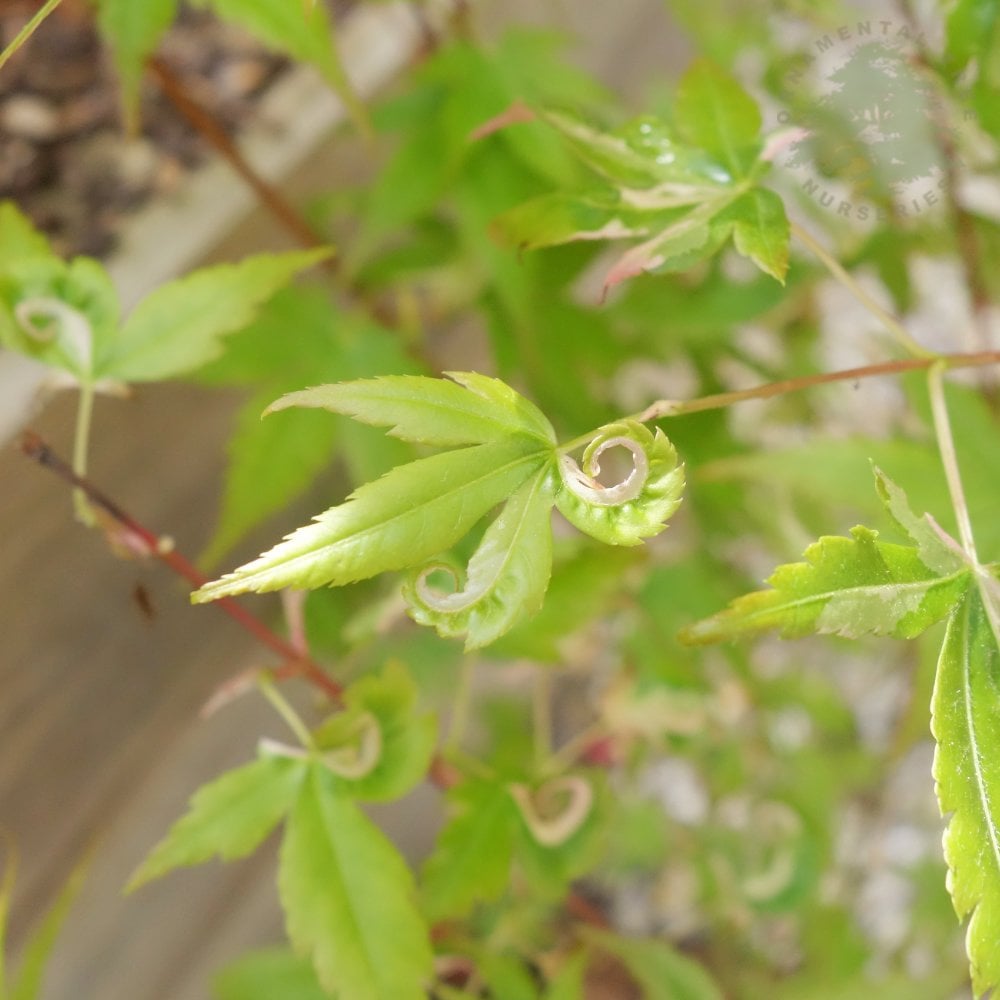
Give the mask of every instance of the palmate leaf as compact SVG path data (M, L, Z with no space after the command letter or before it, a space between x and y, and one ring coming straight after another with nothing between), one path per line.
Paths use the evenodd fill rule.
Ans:
M548 444L555 444L555 435L549 422L536 406L499 380L471 372L449 372L451 381L423 376L388 376L337 383L290 393L273 403L266 412L293 407L319 407L350 416L365 423L390 427L389 434L407 441L443 446L484 443L515 434L525 434Z
M424 983L432 970L432 955L427 928L415 906L412 879L408 867L393 846L344 791L332 773L315 761L308 769L291 812L280 850L278 884L289 937L297 952L311 955L322 985L337 996L359 1000L424 1000Z
M780 197L755 185L768 165L762 158L761 115L755 103L734 78L707 60L696 61L679 83L672 125L647 115L617 130L603 131L565 112L541 111L536 116L556 130L578 156L606 182L604 188L545 195L508 210L494 222L497 234L524 249L584 240L642 238L613 265L605 278L604 291L643 272L684 269L718 252L732 235L736 250L778 281L784 281L788 265L789 226ZM506 120L517 121L533 114L522 107L517 115L508 113Z
M416 565L443 551L463 536L484 514L507 497L551 459L551 451L534 438L520 435L424 458L396 468L378 480L360 487L343 503L318 516L313 523L299 529L262 556L192 594L195 604L246 591L271 591L287 586L310 588L339 585Z
M543 468L511 497L496 520L487 530L469 565L464 586L453 593L443 594L429 588L427 579L435 564L420 570L404 590L411 616L420 624L433 625L441 636L465 635L467 651L487 645L505 633L520 619L536 612L541 607L551 574L552 544L550 513L554 500L550 469Z
M971 577L969 569L961 568L942 578L923 564L915 548L877 541L877 532L859 526L852 529L852 537L825 536L805 550L805 562L783 565L767 580L773 589L753 593L736 599L724 611L685 628L680 633L681 640L691 644L718 642L776 627L785 638L820 632L854 638L869 634L911 639L948 614L968 589Z
M966 939L974 992L977 997L1000 984L1000 734L1000 651L995 624L997 616L993 594L971 590L950 618L939 660L932 702L932 731L937 743L934 765L934 776L942 815L952 814L944 839L944 851L949 870L948 886L956 912L961 920L970 916Z
M273 755L264 755L255 761L230 771L200 788L192 798L187 813L176 822L166 836L153 850L132 876L126 888L130 891L177 868L197 865L217 855L224 860L238 859L252 853L284 817L291 807L304 776L305 765L300 761Z

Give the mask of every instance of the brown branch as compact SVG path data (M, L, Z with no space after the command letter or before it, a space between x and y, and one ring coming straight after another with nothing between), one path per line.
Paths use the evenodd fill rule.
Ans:
M927 369L940 362L946 369L976 367L1000 363L1000 350L971 353L949 354L901 359L849 369L798 377L769 383L751 388L705 396L690 400L658 400L631 418L641 422L711 410L754 399L768 398L828 383L899 374L910 371Z
M219 121L191 95L182 80L164 60L154 56L147 64L165 96L196 131L225 159L239 176L250 186L261 202L298 243L310 250L327 245L314 231L297 209L272 185L262 178L245 157ZM323 266L335 274L336 265L327 260Z
M134 553L154 556L195 588L200 587L210 579L203 574L186 558L174 549L169 540L155 534L130 515L86 478L79 475L34 431L25 431L18 442L22 453L53 473L65 482L81 491L94 509L112 522L116 530L115 541ZM231 598L222 598L213 603L260 642L281 656L284 662L273 674L278 681L300 676L322 691L335 702L340 700L343 690L321 667Z

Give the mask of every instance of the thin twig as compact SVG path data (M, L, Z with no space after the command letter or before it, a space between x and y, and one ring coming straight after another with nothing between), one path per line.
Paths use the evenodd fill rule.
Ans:
M949 354L902 359L830 372L804 376L763 384L752 388L705 396L689 400L658 400L639 413L628 418L641 422L684 415L724 407L747 400L768 398L793 392L824 384L899 374L910 371L927 369L939 364L946 370L1000 364L1000 351L985 352ZM560 447L565 451L590 440L591 434Z
M157 535L136 520L83 476L78 475L67 462L57 455L37 433L27 430L21 435L20 448L25 455L56 474L63 481L81 491L93 508L110 518L119 533L117 541L134 552L154 556L195 588L201 587L209 579L181 554L175 550L171 540ZM284 663L272 674L278 681L300 676L321 690L334 701L339 701L343 688L311 659L303 656L293 646L231 598L219 598L214 605L236 621L260 642L280 655Z
M15 53L22 47L41 24L59 5L62 0L48 0L25 25L6 48L0 54L0 70Z
M963 548L973 563L979 565L969 513L960 474L943 385L943 366L937 363L928 371L928 384L933 421L939 450Z

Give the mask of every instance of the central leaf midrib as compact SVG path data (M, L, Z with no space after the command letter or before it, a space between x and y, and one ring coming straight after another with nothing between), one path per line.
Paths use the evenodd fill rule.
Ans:
M259 576L268 574L278 568L293 569L300 560L312 560L323 548L332 548L344 542L358 540L373 532L385 529L397 521L444 499L471 488L524 462L543 459L543 452L539 451L516 458L497 468L492 469L475 479L469 480L450 490L438 494L385 519L332 541L318 543L307 551L291 556L267 567L263 567L240 579L245 582ZM352 503L357 501L346 501Z
M995 867L1000 873L1000 844L998 840L996 824L993 817L989 794L981 767L981 757L972 707L970 641L970 624L972 601L971 596L965 603L965 614L962 633L963 656L962 665L962 694L971 753L972 766L984 819L993 853ZM985 605L982 612L986 614Z
M750 620L787 609L793 609L824 601L828 602L841 595L862 595L889 587L899 591L923 588L929 591L933 586L952 582L968 572L967 570L961 570L948 576L942 577L932 577L919 581L895 582L891 581L879 584L867 584L862 586L842 588L811 595L793 600L784 600L763 610L748 614L745 619Z
M343 861L337 849L337 841L334 830L330 828L326 811L323 805L324 791L320 785L319 775L314 764L309 775L308 786L302 793L312 797L312 805L318 817L328 851L329 869L333 874L342 899L349 901L344 911L366 968L369 981L374 984L379 984L380 980L377 973L378 964L372 954L355 911L354 899L348 888L348 883L344 876Z

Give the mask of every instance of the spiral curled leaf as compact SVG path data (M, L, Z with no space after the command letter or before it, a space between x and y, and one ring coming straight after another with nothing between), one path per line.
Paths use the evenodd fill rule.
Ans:
M594 789L588 781L578 775L565 775L548 782L533 790L521 783L512 783L508 789L526 826L537 843L545 847L556 847L564 843L580 829L589 816L594 803Z
M420 624L433 625L443 637L466 635L466 649L483 647L506 633L520 618L538 611L541 606L551 573L552 549L549 519L553 498L551 478L546 470L542 470L520 488L508 501L500 514L487 530L469 563L465 582L452 593L443 593L430 585L429 578L434 571L444 569L459 581L452 568L436 562L424 567L413 576L404 590L411 616Z
M559 458L559 487L556 497L556 507L578 529L608 544L617 545L638 545L645 538L658 534L680 503L684 485L684 472L673 446L660 430L652 432L637 421L625 420L603 426L584 451L582 467L566 454ZM601 457L613 448L623 448L631 453L632 469L620 482L607 486L598 481Z
M341 734L344 738L342 742L323 751L319 756L320 761L337 776L350 780L356 780L366 777L375 769L382 755L382 732L378 720L369 712L364 711L353 713L345 713L348 724Z

